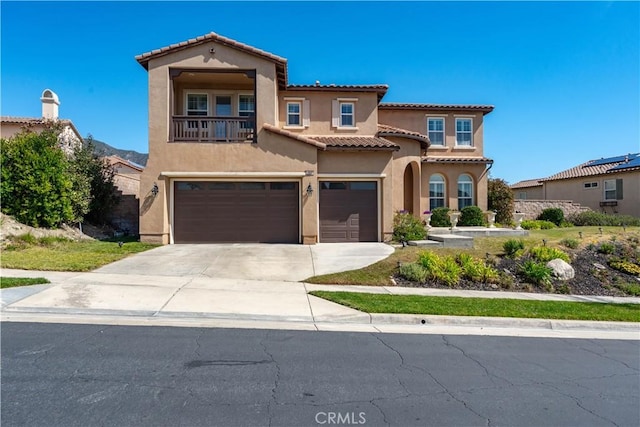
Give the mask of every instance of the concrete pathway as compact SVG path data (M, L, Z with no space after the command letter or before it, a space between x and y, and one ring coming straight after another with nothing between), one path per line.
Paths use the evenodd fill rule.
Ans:
M1 290L3 321L26 321L191 326L336 330L372 332L431 333L618 339L640 339L640 324L619 322L597 322L442 316L367 314L309 295L311 290L335 290L376 293L434 295L452 295L466 297L481 297L640 303L640 298L619 298L467 291L460 291L414 288L316 285L297 282L219 278L200 276L175 276L128 274L114 274L101 272L75 273L42 272L4 269L0 274L11 277L47 277L53 284Z

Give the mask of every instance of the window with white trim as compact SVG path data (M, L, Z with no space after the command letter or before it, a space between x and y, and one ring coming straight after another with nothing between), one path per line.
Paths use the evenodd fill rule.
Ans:
M430 176L429 183L429 197L430 209L431 211L439 207L445 207L445 180L443 176L439 174L434 174Z
M623 179L612 179L610 180L604 180L604 201L623 200Z
M253 95L243 94L238 95L238 117L247 117L246 121L240 121L240 129L243 129L243 134L248 136L252 134L250 130L254 128L255 117L255 99Z
M355 120L354 116L355 108L355 104L352 102L339 102L340 118L340 127L355 127Z
M431 145L444 146L445 144L444 118L440 117L428 117L427 120L427 125L429 140L431 141Z
M463 146L473 146L472 135L472 118L456 118L456 145Z
M473 180L470 175L465 174L461 174L458 179L458 210L461 210L466 207L473 205Z
M302 126L302 101L291 101L286 104L287 111L287 115L286 126Z
M186 115L193 116L208 116L208 94L193 94L187 94Z
M587 182L583 184L585 189L597 188L598 186L598 182Z

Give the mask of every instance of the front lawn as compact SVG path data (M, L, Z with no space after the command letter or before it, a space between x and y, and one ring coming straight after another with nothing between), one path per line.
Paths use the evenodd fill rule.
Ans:
M343 292L314 291L309 294L352 308L369 313L414 314L494 317L529 318L575 320L610 321L640 322L640 304L618 304L575 302L506 299L475 298L377 294Z
M135 241L125 241L121 246L118 242L100 241L74 241L62 238L36 238L28 234L20 236L12 237L9 243L3 248L1 262L3 268L9 268L29 270L62 271L89 271L124 258L130 255L148 250L159 246Z
M0 288L6 288L35 285L42 284L46 284L51 282L48 279L40 277L38 278L24 278L4 277L0 277Z

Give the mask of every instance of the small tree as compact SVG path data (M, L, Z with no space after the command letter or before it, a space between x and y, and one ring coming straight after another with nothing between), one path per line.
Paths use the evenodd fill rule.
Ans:
M119 201L119 197L114 182L114 169L101 157L95 151L95 145L90 135L81 146L77 147L74 151L74 155L71 161L73 170L79 181L86 181L91 195L91 197L87 204L85 220L93 224L102 225L108 223L108 215Z
M77 216L83 214L82 209L77 208L77 202L89 196L69 173L70 164L64 153L58 146L58 132L53 126L39 133L26 130L8 139L0 139L0 161L2 181L0 187L0 196L2 200L2 212L12 215L20 222L36 227L55 227L65 222L76 220Z
M503 224L509 224L513 221L514 199L512 191L506 181L502 179L496 179L490 178L488 181L488 209L496 212L496 222Z

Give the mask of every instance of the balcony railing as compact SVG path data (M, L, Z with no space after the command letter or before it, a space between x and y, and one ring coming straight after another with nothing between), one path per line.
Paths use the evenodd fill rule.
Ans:
M190 116L173 116L172 121L172 133L173 141L196 142L238 142L253 141L255 130L255 116L234 117Z

